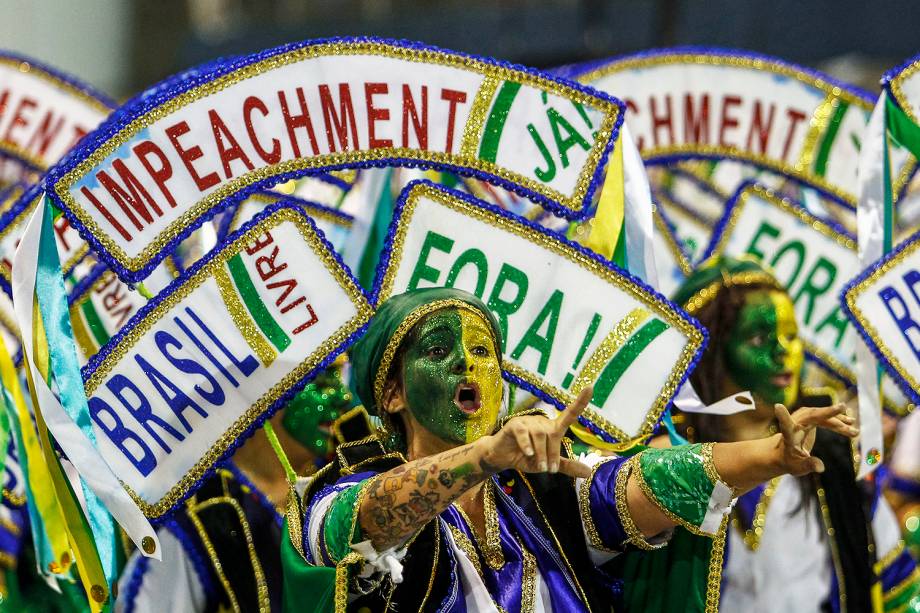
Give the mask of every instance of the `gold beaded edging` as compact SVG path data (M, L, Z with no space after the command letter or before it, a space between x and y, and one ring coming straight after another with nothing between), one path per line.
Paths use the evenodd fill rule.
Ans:
M240 214L242 209L242 205L249 201L254 201L267 206L287 199L289 196L285 194L272 194L264 192L258 192L249 196L244 200L239 203L233 212L229 226L230 231L235 231L242 226L245 220L240 220ZM335 224L346 229L350 229L353 223L341 217L334 215L323 209L314 206L308 201L299 199L293 202L298 206L304 209L308 216Z
M659 232L665 241L666 247L676 261L679 268L684 276L688 276L693 272L693 268L682 248L678 244L675 236L660 212L656 209L653 214L653 221Z
M546 197L577 213L587 205L583 201L619 118L619 108L615 102L602 99L559 82L530 73L488 63L478 59L431 49L416 49L377 42L355 41L316 44L268 57L181 93L134 120L110 138L54 183L53 191L69 210L121 265L132 271L140 270L184 230L217 204L248 186L273 176L346 164L356 164L398 158L408 158L457 166L482 171ZM244 80L284 66L319 57L342 55L365 55L386 57L413 63L427 63L474 72L492 79L514 81L602 111L603 117L584 167L579 175L574 192L567 195L522 175L475 157L399 147L333 153L289 160L257 169L225 183L185 211L134 257L130 257L73 198L69 189L118 148L144 129L175 111Z
M578 82L594 86L598 80L616 73L631 70L679 64L704 65L719 67L743 68L790 77L825 94L825 100L817 107L812 117L812 123L816 122L816 115L827 103L827 99L841 100L862 110L868 114L874 109L872 104L849 91L814 75L796 70L790 66L764 58L688 53L677 53L628 58L613 61L596 69L575 77ZM857 197L856 193L849 193L822 177L808 172L803 159L791 164L735 147L725 147L714 145L685 144L687 145L653 147L642 152L643 159L685 154L708 156L728 157L756 163L773 171L806 181L851 205L856 206ZM899 174L893 193L898 194L913 174L917 161L911 158ZM892 80L891 89L899 103L905 98L897 80ZM920 64L918 60L898 76L904 79L919 68ZM802 150L805 158L810 157L806 149L809 139L818 140L809 133ZM901 105L915 123L919 123L910 112L908 105Z
M779 484L781 477L776 477L767 483L755 508L751 528L745 529L741 524L741 522L737 515L737 508L733 514L732 521L733 526L741 533L743 541L748 548L752 551L757 551L760 544L765 526L766 514L771 500Z
M637 461L636 455L625 462L615 479L615 501L617 512L628 538L628 542L639 549L651 551L665 547L667 542L656 544L651 543L642 533L636 525L628 506L627 489L629 477L636 471Z
M683 334L687 341L662 390L648 411L638 433L631 436L593 409L586 409L582 415L620 441L650 434L668 403L668 399L675 393L703 340L702 332L644 289L636 285L625 282L611 270L584 253L537 230L526 226L512 219L498 215L429 184L422 183L415 186L405 199L402 212L392 237L390 256L379 287L379 303L393 294L396 275L402 258L411 219L420 200L426 198L464 215L525 239L591 272L596 276L636 299L660 318ZM536 376L508 360L503 360L502 366L504 370L565 405L571 404L575 399L574 394Z
M705 613L719 613L719 607L724 559L725 547L727 536L728 517L726 515L722 520L717 534L713 539L713 543L710 558L709 569L707 579L707 585Z
M124 488L147 517L156 518L164 514L183 498L201 477L252 424L260 416L288 389L319 364L327 356L370 319L372 310L362 291L341 267L303 216L292 209L282 208L258 223L225 248L170 294L122 337L119 342L83 383L87 397L91 397L95 390L125 356L166 313L214 275L214 269L222 266L261 234L285 222L294 223L305 241L320 258L323 264L349 296L357 312L354 316L246 410L217 440L195 465L189 469L163 497L153 503L144 500L130 487L123 483Z
M888 81L888 87L899 106L904 112L915 124L920 123L914 113L909 100L903 90L902 84L920 69L920 58L906 67L892 78Z
M920 238L910 243L902 250L876 268L873 272L846 290L844 294L844 299L849 310L864 334L869 337L879 352L896 372L915 392L920 393L920 378L903 365L881 339L880 335L857 304L859 296L886 274L920 249Z
M881 558L876 561L873 568L875 574L879 575L898 558L905 549L906 545L904 539L899 539L895 546Z

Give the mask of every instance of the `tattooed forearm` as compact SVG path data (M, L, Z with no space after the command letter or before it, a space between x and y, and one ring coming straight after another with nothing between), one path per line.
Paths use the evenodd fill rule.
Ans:
M480 453L473 443L439 454L407 463L379 476L370 485L358 512L362 529L379 551L400 544L439 514L462 494L494 472L481 465Z

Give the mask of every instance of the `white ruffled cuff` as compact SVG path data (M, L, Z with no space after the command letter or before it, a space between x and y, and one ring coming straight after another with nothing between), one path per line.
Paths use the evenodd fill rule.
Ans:
M377 573L389 574L393 582L397 584L401 583L403 578L403 566L401 561L405 556L408 549L404 546L400 548L392 547L378 553L373 546L370 539L350 545L352 549L363 557L366 563L359 577L368 578Z

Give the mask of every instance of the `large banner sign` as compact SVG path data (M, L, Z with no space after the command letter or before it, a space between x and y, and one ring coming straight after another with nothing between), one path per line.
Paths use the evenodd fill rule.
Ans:
M108 116L115 105L104 96L71 78L61 74L30 59L0 52L0 155L10 156L38 171L46 170L72 148L81 138L94 129Z
M920 404L920 232L918 232L864 272L847 285L841 296L845 311L880 362L914 404Z
M622 121L622 102L582 86L519 67L409 43L361 38L299 43L197 69L156 87L127 104L49 175L46 186L66 214L111 268L126 281L141 280L175 244L223 206L280 180L335 169L395 165L423 165L475 175L518 192L569 218L585 217Z
M690 157L732 158L792 177L834 199L855 207L857 197L856 166L861 140L876 97L823 74L770 57L746 52L714 49L678 48L653 51L561 69L559 73L623 98L628 107L627 122L645 161L660 161ZM907 182L914 167L912 159L902 148L893 154L893 176L897 176L896 191Z
M838 298L842 289L857 267L856 240L842 228L812 215L799 205L778 197L771 191L755 183L742 187L729 204L725 216L716 229L706 256L725 255L736 257L754 257L770 268L779 282L785 286L795 306L800 335L805 344L807 355L830 373L847 382L852 382L856 334L840 307Z
M100 452L146 515L158 518L183 500L219 459L225 456L289 398L291 391L342 352L363 330L372 310L362 290L301 209L281 203L264 211L138 311L122 330L83 368L85 390Z
M706 335L697 322L649 288L605 260L556 233L466 195L424 181L410 184L402 194L381 261L374 296L375 304L392 295L420 287L445 286L468 290L486 301L499 320L505 345L503 360L507 378L561 408L587 385L594 384L594 395L585 414L587 427L610 440L627 440L649 432L703 350Z
M12 266L13 256L32 214L45 196L41 184L36 184L21 195L10 208L0 215L0 288L11 294ZM63 272L67 275L88 253L89 247L65 216L59 215L54 220L53 225L54 233Z

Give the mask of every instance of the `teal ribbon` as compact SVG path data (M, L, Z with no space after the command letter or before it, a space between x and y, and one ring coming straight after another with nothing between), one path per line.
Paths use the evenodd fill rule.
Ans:
M671 413L671 407L669 406L662 415L662 422L668 433L671 445L675 446L688 444L688 440L678 433L673 423Z
M52 223L52 213L50 201L46 198L40 238L35 291L46 333L51 371L63 408L95 448L96 442L88 407L71 324L67 300ZM81 484L86 504L88 523L93 534L102 567L110 586L115 584L118 574L116 552L116 537L113 519L96 495L81 478Z

